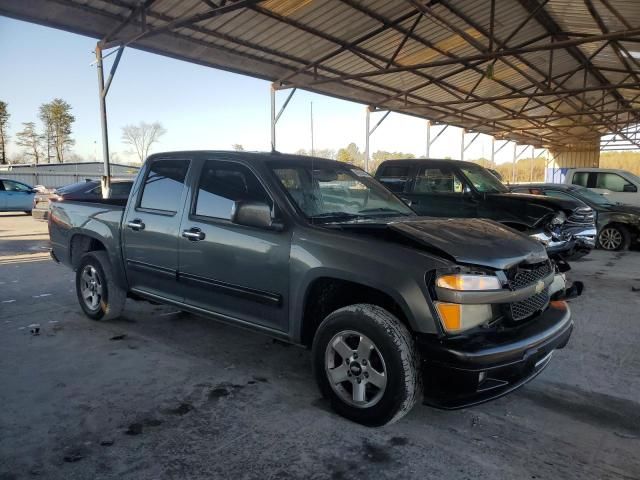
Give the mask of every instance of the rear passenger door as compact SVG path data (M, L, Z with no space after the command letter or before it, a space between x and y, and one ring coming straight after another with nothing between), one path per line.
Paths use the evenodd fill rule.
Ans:
M412 201L412 207L419 215L439 217L475 217L477 208L469 192L467 192L464 184L456 174L453 167L441 166L420 166L408 193L402 195Z
M129 285L132 290L176 301L184 300L177 284L179 227L186 196L186 182L191 162L190 158L151 158L145 167L144 176L136 191L132 191L133 196L125 213L122 232L125 263Z
M186 303L229 319L257 325L281 332L288 331L289 258L291 237L290 230L278 231L240 225L230 222L234 201L250 201L268 203L276 213L277 208L272 197L249 165L237 160L197 159L199 171L193 183L195 187L184 213L181 227L179 279L183 289Z

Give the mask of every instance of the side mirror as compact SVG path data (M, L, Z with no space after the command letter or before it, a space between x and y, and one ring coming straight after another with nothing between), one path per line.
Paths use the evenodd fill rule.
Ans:
M271 207L267 204L263 202L242 201L235 202L232 210L231 221L236 224L241 225L280 231L284 228L282 224L273 220L271 213Z
M637 192L637 188L635 185L631 184L625 184L623 187L623 192L631 193L635 193Z

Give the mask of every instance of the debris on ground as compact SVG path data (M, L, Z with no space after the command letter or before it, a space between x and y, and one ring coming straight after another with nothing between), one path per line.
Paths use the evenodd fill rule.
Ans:
M112 439L107 439L100 441L100 445L103 446L111 446L114 444L114 440Z
M29 325L28 328L30 329L30 333L35 336L39 335L40 333L40 324L34 324L36 323Z
M640 292L640 287L633 286L632 285L631 290L634 292Z
M128 426L128 428L125 432L126 435L138 435L142 433L143 431L143 425L140 423L133 423Z
M109 339L112 341L117 341L125 339L127 335L125 334L120 334L113 336Z

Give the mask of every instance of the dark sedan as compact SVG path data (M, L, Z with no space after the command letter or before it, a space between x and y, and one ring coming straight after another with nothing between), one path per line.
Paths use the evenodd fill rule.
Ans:
M34 218L38 220L47 220L49 213L51 202L55 202L68 200L83 201L90 201L102 198L102 189L100 181L96 180L88 180L60 187L52 193L37 194L33 201L33 208L32 213ZM111 184L111 199L127 199L133 183L131 180L113 180Z
M512 192L533 194L564 199L577 199L593 209L597 216L596 221L598 232L597 242L598 246L606 250L625 250L633 243L638 241L640 233L640 208L612 202L605 197L586 188L576 185L552 184L529 184L511 187Z

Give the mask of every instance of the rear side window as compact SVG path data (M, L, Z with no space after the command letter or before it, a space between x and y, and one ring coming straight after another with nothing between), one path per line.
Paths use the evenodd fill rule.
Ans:
M30 189L29 187L25 185L20 183L7 180L3 181L4 186L4 190L9 191L21 192L22 191L29 191Z
M588 185L589 172L575 172L572 179L572 184L579 185L585 187L589 186Z
M406 183L409 179L409 170L411 169L407 166L384 166L377 179L393 192L404 192Z
M142 195L139 206L142 208L172 213L176 213L178 210L179 203L190 161L186 160L156 160L151 164L144 182Z
M125 182L118 183L113 183L111 186L111 195L120 197L129 195L133 183ZM100 191L101 194L101 188Z
M615 192L625 192L624 186L627 185L634 186L625 179L619 175L614 173L598 173L596 181L596 188L605 189Z
M246 166L237 163L212 160L206 161L200 176L194 212L196 215L230 220L235 201L254 201L266 203L273 207L273 203L257 177Z
M420 171L416 178L413 191L416 193L463 193L463 185L455 175L452 170L447 169L423 167Z

